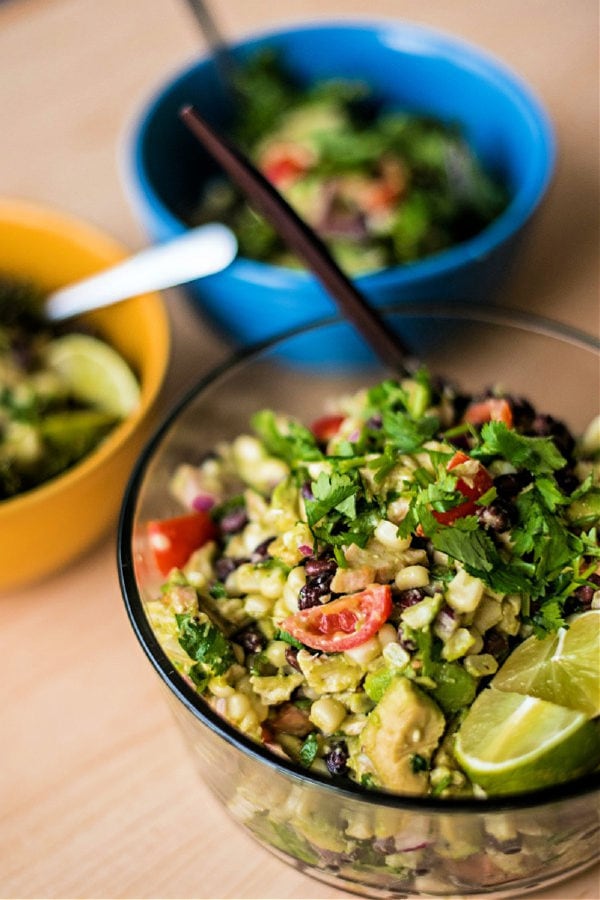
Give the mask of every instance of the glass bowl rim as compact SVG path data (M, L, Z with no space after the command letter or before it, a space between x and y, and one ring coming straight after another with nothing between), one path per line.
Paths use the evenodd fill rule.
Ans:
M600 790L600 771L535 791L478 798L452 798L442 799L425 796L396 794L366 787L351 781L341 784L335 778L305 769L291 760L277 755L245 735L216 713L174 668L156 637L144 611L144 604L136 584L132 547L134 514L147 467L181 414L206 389L226 374L254 361L266 352L291 339L320 328L347 324L347 320L337 315L285 331L272 338L239 349L211 369L186 391L165 416L139 455L126 486L117 528L117 563L120 588L130 623L143 650L157 673L175 698L204 726L244 755L269 769L273 769L309 787L323 788L346 800L425 813L480 813L484 814L531 809L586 796ZM470 303L420 302L393 304L381 308L381 314L400 314L408 318L435 317L517 328L528 332L566 341L576 347L594 352L600 357L600 338L554 320L518 310L502 307L479 307Z

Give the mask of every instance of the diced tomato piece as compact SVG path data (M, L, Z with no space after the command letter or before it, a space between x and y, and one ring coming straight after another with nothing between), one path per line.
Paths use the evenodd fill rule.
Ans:
M162 575L167 576L172 569L182 567L194 551L216 537L218 532L215 524L206 512L196 512L162 520L153 520L148 522L147 529L150 545L156 565Z
M282 622L280 627L307 646L313 649L329 652L338 652L350 649L363 643L379 631L390 615L392 607L392 597L390 585L372 584L360 592L344 596L325 604L299 611Z
M433 516L440 524L447 525L451 524L458 519L474 514L476 510L476 504L474 500L469 500L445 511L433 511Z
M456 451L446 466L446 471L451 471L458 466L470 461L471 457L461 451Z
M450 509L443 512L434 511L433 515L440 524L448 525L460 518L474 514L477 507L476 501L492 487L493 481L485 467L478 463L472 473L467 476L468 480L461 477L457 478L456 488L467 500ZM467 462L472 463L471 457L461 451L457 451L447 465L446 470L450 472L459 466Z
M491 397L479 402L471 403L467 408L463 417L465 422L476 425L481 425L490 421L497 421L504 422L510 429L513 425L513 416L511 407L508 401L503 398L497 398Z
M310 426L310 430L318 441L322 443L326 443L337 434L341 425L345 418L341 415L332 414L323 416L315 420Z
M283 158L269 164L264 167L264 175L275 186L293 181L297 176L303 173L304 168L291 158Z

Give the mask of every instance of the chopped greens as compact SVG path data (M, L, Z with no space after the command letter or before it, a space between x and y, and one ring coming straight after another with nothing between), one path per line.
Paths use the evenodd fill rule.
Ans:
M120 402L124 394L112 370L115 366L124 368L134 394L138 390L136 380L123 359L99 338L72 332L66 335L42 318L43 294L33 284L0 273L0 501L25 493L61 474L92 452L126 415ZM76 357L85 361L69 371L57 364L56 353L61 348L63 362L65 343L74 339L77 343ZM98 356L103 360L108 388L102 395L101 366L96 368L92 385L87 384L86 363Z
M235 655L231 644L217 627L211 623L206 615L200 613L195 618L187 614L176 615L176 620L179 631L178 640L184 650L195 663L190 670L190 674L197 686L205 686L211 677L221 675L235 662Z
M265 742L302 765L373 788L435 796L471 796L477 790L454 750L465 723L499 670L531 635L533 641L567 628L580 615L600 616L600 549L598 544L600 467L592 449L587 456L560 422L527 410L527 404L494 394L483 398L458 395L455 388L421 370L412 377L388 380L340 400L338 409L308 425L277 411L261 410L250 420L254 432L220 448L188 476L196 490L211 487L216 534L170 576L150 615L175 664L218 711L255 740ZM257 479L240 448L278 479ZM481 421L481 411L502 410L502 421ZM513 409L521 409L518 428L514 423Z
M300 749L300 759L303 765L310 768L317 755L319 747L318 738L316 732L311 732L304 741Z
M274 51L266 49L246 59L239 77L240 114L229 126L230 134L306 221L319 232L342 267L353 275L428 257L476 235L505 210L509 198L507 190L476 158L456 124L385 107L366 84L337 78L308 86L298 83ZM300 265L273 228L247 204L235 188L217 177L202 186L203 195L181 214L192 224L222 219L236 231L242 255L286 266Z

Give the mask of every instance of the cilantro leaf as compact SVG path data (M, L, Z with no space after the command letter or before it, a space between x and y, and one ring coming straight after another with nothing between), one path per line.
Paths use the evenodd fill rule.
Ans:
M471 569L480 572L491 572L494 566L495 548L490 538L478 528L477 518L473 516L467 516L455 522L452 526L439 529L432 535L432 542L437 549L460 561Z
M562 606L558 598L554 598L547 601L541 605L531 618L535 633L538 638L543 638L548 634L556 631L565 624Z
M548 474L561 468L567 463L550 437L532 437L519 434L513 429L508 428L505 423L498 421L490 421L483 425L481 431L482 443L470 453L475 458L500 456L508 460L518 469L526 469L535 475Z
M479 578L495 590L508 593L517 592L530 592L533 567L516 560L506 561L500 555L492 539L478 527L477 519L473 516L467 516L455 522L450 526L440 528L431 535L431 540L437 549L462 562L466 571L473 576Z
M323 455L317 444L316 439L308 428L292 419L279 417L271 410L261 410L252 416L251 423L254 430L265 446L268 452L291 464L300 460L308 461L322 459Z
M179 632L178 637L179 643L185 651L197 664L191 673L193 680L198 684L201 679L223 674L236 660L232 645L222 633L204 614L194 617L188 614L177 614L176 619Z
M311 732L305 739L303 742L299 752L300 760L304 766L309 767L313 762L317 755L319 748L318 738L316 732Z
M209 589L210 596L214 599L222 599L228 596L224 583L220 581L216 581L212 583Z
M321 472L316 481L312 481L311 488L314 499L307 499L305 503L308 523L310 528L316 524L331 511L336 510L350 517L354 516L356 511L356 495L358 488L357 476L353 474L345 474Z
M415 421L408 413L387 411L382 414L382 429L385 435L389 438L398 453L412 453L421 448L423 444L437 434L440 425L438 416L426 416Z
M275 640L281 640L298 649L303 649L305 645L286 631L281 629L277 629L275 636Z

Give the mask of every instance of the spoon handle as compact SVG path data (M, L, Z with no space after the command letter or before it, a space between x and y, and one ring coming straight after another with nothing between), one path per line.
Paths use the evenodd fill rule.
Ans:
M237 242L232 232L224 226L216 223L197 227L170 241L145 249L121 263L88 278L54 292L48 297L45 307L46 317L54 322L140 294L175 286L220 271L232 262L237 252Z
M180 111L181 117L190 130L243 192L319 279L346 316L362 334L383 363L395 370L406 369L408 353L397 336L393 333L363 295L337 265L326 246L310 227L299 217L283 197L238 148L234 146L203 119L193 106L187 105Z

